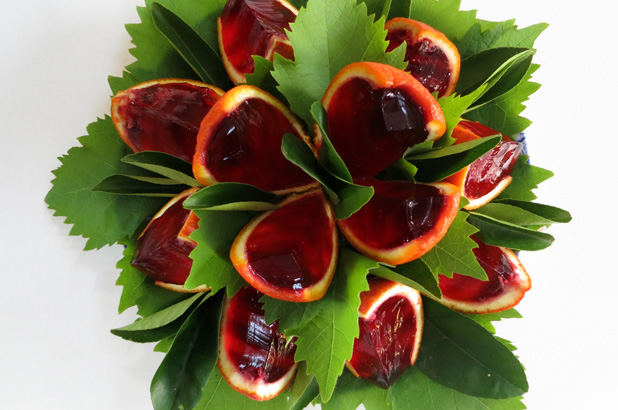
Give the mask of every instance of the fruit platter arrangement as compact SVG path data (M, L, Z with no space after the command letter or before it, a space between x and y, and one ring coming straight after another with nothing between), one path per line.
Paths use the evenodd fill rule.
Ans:
M124 247L117 284L123 288L118 312L136 307L139 319L111 333L130 341L155 344L154 350L165 354L150 386L153 409L302 409L317 403L325 410L356 409L522 409L529 382L511 342L497 336L493 322L522 316L514 309L531 286L530 276L520 261L521 251L540 251L554 242L547 227L571 220L568 211L538 202L533 190L553 173L530 163L523 132L531 123L521 115L525 102L540 86L531 79L539 66L533 62L534 42L547 24L519 28L513 20L494 22L477 19L475 11L460 10L460 0L148 0L138 11L141 23L126 26L135 47L129 50L136 60L118 77L110 77L111 114L90 124L84 137L62 157L45 202L72 227L71 234L86 237L86 251L116 244Z

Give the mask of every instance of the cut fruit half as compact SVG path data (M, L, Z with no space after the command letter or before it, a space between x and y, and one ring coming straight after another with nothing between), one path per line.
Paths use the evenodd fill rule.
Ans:
M467 276L456 274L451 278L439 275L439 286L442 292L442 298L441 303L457 311L464 313L474 313L481 314L498 312L508 309L517 305L531 287L531 280L525 269L514 252L509 249L485 244L473 237L480 247L472 249L478 261L488 276L488 280L484 281Z
M254 62L251 56L255 55L260 56L272 61L274 53L281 54L284 58L293 59L293 50L285 31L290 29L290 25L296 18L299 11L285 0L228 0L221 16L217 21L219 49L226 69L231 80L236 84L246 82L245 75L254 72Z
M147 151L157 151L167 153L191 162L194 155L197 136L201 122L204 117L223 93L219 88L195 81L176 79L161 79L142 83L118 93L112 98L111 115L115 126L120 136L134 152Z
M354 180L357 184L374 187L375 193L369 202L357 212L348 218L337 222L345 238L361 253L377 261L394 265L398 265L409 262L423 255L439 242L446 233L457 214L459 205L459 191L456 186L446 183L418 184L407 181L382 181L371 178Z
M265 321L265 316L259 299L263 295L251 287L242 289L224 303L219 336L218 366L221 373L230 386L240 393L259 401L272 399L285 390L295 375L298 365L294 361L294 355L296 348L293 340L287 343L284 335L278 333L278 320L269 325Z
M345 364L356 377L361 377L380 387L386 389L392 385L407 368L415 363L421 342L424 321L421 294L416 290L398 283L378 278L369 278L370 291L361 293L361 305L359 309L359 337L354 340L354 348L352 358Z
M371 176L381 172L394 162L400 159L409 147L424 141L437 139L445 133L446 126L443 114L437 101L420 83L407 73L387 65L367 62L349 64L334 77L321 101L327 113L328 135L333 145L354 177ZM316 146L321 146L321 140L319 135L316 140Z
M131 265L156 281L156 284L170 290L181 292L202 292L208 290L205 285L189 290L183 286L191 270L192 260L189 255L197 245L189 236L198 226L198 219L196 215L183 207L183 201L199 189L195 187L182 192L170 200L152 219L138 238L136 252Z
M463 120L453 130L452 137L456 139L455 145L483 137L501 134L503 139L496 147L457 173L445 179L445 181L460 187L462 196L470 202L464 208L468 210L476 209L488 203L502 193L512 180L511 173L519 155L522 151L524 145L514 141L509 137L479 123Z
M406 52L405 61L409 63L405 71L410 73L418 80L432 93L437 92L439 97L449 96L454 93L459 77L461 59L456 47L443 33L424 23L406 18L395 18L388 21L384 26L388 32L386 38L389 43L386 51L389 52L406 42Z
M288 133L293 134L313 149L309 138L305 133L300 123L288 108L269 94L256 87L245 85L235 87L226 93L213 107L203 120L198 135L193 167L195 178L201 183L208 186L218 182L239 182L253 185L261 189L279 194L301 191L318 184L314 180L284 157L281 150L283 136Z
M338 238L333 209L320 189L303 194L290 196L279 204L277 209L262 214L255 218L239 233L232 246L230 254L233 265L243 278L252 286L270 297L293 302L310 302L321 298L325 293L332 280L336 266L338 251Z

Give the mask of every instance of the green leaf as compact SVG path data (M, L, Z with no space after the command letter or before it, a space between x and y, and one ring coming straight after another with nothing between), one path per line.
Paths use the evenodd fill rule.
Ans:
M362 403L366 410L387 410L394 409L388 398L389 394L389 390L381 388L371 383L360 377L356 377L348 371L344 371L338 380L336 388L330 401L321 405L323 410L356 410Z
M503 311L494 313L480 314L471 314L465 315L472 319L477 323L493 334L495 334L497 329L493 326L493 322L497 321L501 321L503 319L518 318L522 318L521 314L513 308Z
M532 63L525 76L520 83L508 92L490 102L479 107L472 111L466 113L464 117L469 120L481 122L487 126L503 133L511 136L524 131L532 122L520 115L525 108L523 103L528 100L530 96L540 88L540 84L531 81L532 74L540 67Z
M421 410L522 410L526 408L521 401L521 397L496 400L470 396L459 392L434 381L428 377L416 367L409 367L400 378L390 389L389 395L392 400L393 409Z
M273 65L272 61L270 61L260 56L253 55L252 57L254 62L254 72L246 75L246 84L252 85L266 91L280 101L287 105L287 101L277 88L277 84L272 75Z
M545 249L553 243L554 237L549 234L532 229L526 228L503 221L498 220L488 216L473 212L471 212L468 221L479 230L479 234L483 242L490 245L504 247L516 250L522 250L533 251Z
M425 317L423 339L416 364L419 369L436 382L465 394L496 399L519 397L529 389L523 367L510 350L493 337L491 333L471 319L425 297L423 303Z
M501 140L501 135L495 135L437 149L407 158L413 164L419 169L415 177L418 182L433 182L440 181L449 176L454 174L470 164L494 148Z
M516 207L545 219L546 220L556 223L566 223L570 222L572 218L569 212L567 211L553 206L530 202L505 199L499 201L499 203Z
M483 51L494 48L512 47L519 48L533 48L535 40L549 26L545 23L541 23L520 29L510 21L506 21L498 23L493 27L484 30L480 22L471 27L458 45L458 50L463 59Z
M146 317L175 304L189 297L189 294L181 293L170 291L155 285L155 281L130 265L130 263L134 256L137 244L135 239L124 238L119 241L119 244L125 246L123 253L123 257L115 266L122 271L115 285L123 287L118 310L120 314L132 306L137 306L138 310L137 312L141 317Z
M186 199L183 205L186 209L195 210L209 210L213 211L217 210L221 211L225 210L236 211L259 211L275 209L277 203L281 201L281 198L271 193L259 189L251 185L239 183L227 182L215 184L201 189Z
M435 276L440 275L444 275L448 277L452 277L453 273L469 276L482 280L487 280L487 276L485 272L478 262L472 250L479 246L469 237L478 231L475 227L466 222L467 214L460 211L454 220L446 234L438 244L420 258L429 268Z
M88 135L78 139L82 146L71 148L65 156L59 158L62 165L53 172L55 176L52 187L45 199L50 208L56 211L53 215L66 217L65 223L73 225L69 235L80 235L88 239L85 246L86 250L97 249L114 243L124 237L131 235L144 219L154 214L165 203L163 199L132 196L120 196L102 192L92 192L92 188L105 178L114 174L134 173L132 167L119 161L131 151L119 137L110 118L107 117L87 126Z
M441 292L438 286L436 278L422 261L418 260L409 263L411 264L408 268L400 269L396 267L390 269L382 266L372 270L371 274L385 279L397 282L417 290L424 294L440 298Z
M520 155L511 173L512 181L502 193L498 196L497 201L507 200L534 201L537 197L531 190L538 188L538 185L555 175L551 171L528 164L529 157L525 155Z
M402 69L405 68L404 57L406 47L400 47L388 55L385 53L387 45L383 18L374 23L373 18L367 15L367 9L364 3L356 5L354 0L345 0L334 2L327 0L311 0L305 9L301 9L294 23L290 25L291 31L288 36L294 51L294 61L288 60L278 55L274 55L274 69L273 76L279 84L279 89L289 102L292 110L309 125L313 122L310 112L311 104L321 99L332 78L344 67L350 63L362 61L372 61L395 65Z
M333 146L328 136L327 127L326 112L320 101L317 101L311 105L311 113L316 125L318 126L322 139L322 144L319 155L319 161L324 167L326 169L334 175L348 182L352 182L352 177L347 167Z
M571 218L569 213L561 209L545 205L521 201L511 201L510 203L502 202L491 202L475 210L474 213L484 215L499 220L524 227L547 226L555 222L569 222ZM549 218L542 215L549 215Z
M138 7L140 24L127 24L127 30L135 47L129 51L138 60L126 67L127 71L140 82L161 78L175 78L198 79L194 71L161 32L156 29L152 14L152 6L153 0L145 0L146 7ZM210 0L206 2L190 1L158 0L157 3L171 11L193 29L216 55L219 56L217 37L216 20L221 14L227 0Z
M147 170L163 176L172 180L180 184L184 184L191 187L201 186L197 180L193 177L192 164L182 159L166 153L153 151L144 151L135 153L122 158L122 162L130 164Z
M451 137L453 130L458 124L464 114L472 104L482 96L488 85L483 85L467 95L463 96L457 94L453 94L447 97L442 97L438 99L438 101L444 114L447 127L444 135L439 140L435 142L435 146L442 147L453 144L455 140Z
M173 197L188 187L184 185L172 185L165 183L160 183L148 181L129 175L121 175L115 174L106 178L92 188L92 192L103 192L111 194L120 195L151 197L165 197L169 198Z
M179 330L169 350L154 376L151 385L151 394L154 410L192 409L196 406L202 396L202 392L209 379L211 371L216 368L216 364L218 348L218 335L219 323L221 315L222 295L211 296L211 293L195 310Z
M252 219L253 215L249 212L233 211L207 211L195 210L195 214L199 219L198 227L189 237L198 243L190 255L193 262L190 274L185 283L185 287L191 289L205 284L215 293L225 287L229 298L233 296L241 287L246 286L246 283L234 268L229 255L231 246L234 240L243 227Z
M204 296L203 294L197 294L178 303L137 321L129 325L119 328L111 330L111 333L124 339L136 342L143 343L158 341L175 334L188 315L187 314L198 299Z
M473 25L477 23L475 10L469 11L460 10L460 6L461 0L412 0L410 10L409 16L403 16L421 21L444 33L452 41L462 38Z
M266 297L262 298L267 324L279 318L279 329L289 337L297 335L295 361L307 361L307 372L315 375L320 388L320 394L323 402L327 402L333 393L338 378L343 371L345 361L351 358L353 349L353 339L359 335L358 318L358 309L360 305L360 293L369 289L366 276L369 271L378 267L379 263L341 247L337 269L333 281L324 297L317 301L308 303L292 303Z
M285 158L302 169L306 173L317 181L321 183L330 199L337 219L345 219L355 213L370 200L373 195L374 191L373 187L357 185L342 179L334 175L327 170L318 162L309 146L292 134L285 134L282 143L282 152Z
M391 0L361 0L356 3L364 2L367 7L367 15L375 15L375 21L383 17L387 17L391 6Z
M198 404L192 409L197 410L277 410L286 409L288 405L287 398L287 394L283 393L273 399L265 401L256 401L242 394L235 391L222 376L217 366L214 366L207 383L203 388L202 396Z
M407 18L411 15L410 12L412 0L393 0L391 4L388 15L387 21L393 18L398 17L403 17Z
M297 373L294 379L293 385L289 395L289 410L304 410L319 394L319 387L314 376L307 373L307 369L306 362L300 362Z
M174 334L169 336L163 339L156 344L153 350L153 351L157 352L166 353L170 350L171 346L172 345L176 335L176 333Z
M232 84L217 52L208 45L195 31L192 27L185 23L182 19L159 3L152 3L152 16L156 27L168 40L191 67L205 83L216 85L225 89L230 88Z

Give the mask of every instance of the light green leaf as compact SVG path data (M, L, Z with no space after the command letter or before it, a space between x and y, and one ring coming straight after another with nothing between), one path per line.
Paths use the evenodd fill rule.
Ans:
M180 184L184 184L191 187L200 186L199 182L193 178L192 164L182 159L166 153L153 151L141 151L122 158L122 162L136 166L158 174L175 181Z
M513 308L507 310L499 312L494 313L480 314L470 314L466 316L472 319L494 335L497 331L493 325L493 322L500 321L503 319L518 318L522 318L521 314Z
M119 161L131 151L120 138L110 118L107 117L88 126L86 136L79 138L81 146L71 148L65 156L59 158L62 165L53 172L55 176L52 187L45 199L50 208L56 211L53 215L66 217L65 223L73 225L69 235L80 235L88 239L85 250L96 249L116 242L122 238L131 235L144 219L154 214L165 203L163 199L132 196L120 196L102 192L92 192L92 189L104 179L114 174L133 173L134 168Z
M471 27L458 46L458 50L463 59L483 51L493 48L509 47L522 48L533 48L535 40L549 26L545 23L541 23L520 29L510 21L501 22L490 28L484 29L480 22Z
M185 287L189 289L204 285L210 287L212 292L216 293L225 286L228 297L232 297L241 287L246 286L246 283L234 268L229 255L232 243L243 227L252 219L253 215L249 212L231 211L211 211L195 210L195 214L199 219L198 227L189 237L198 243L190 255L193 262L190 274L185 283Z
M483 269L479 264L471 249L479 246L469 237L478 231L475 227L466 222L467 214L464 212L459 212L448 231L441 241L428 252L420 258L429 268L435 276L440 275L444 275L448 277L452 277L453 273L469 276L482 280L487 280L487 275Z
M263 57L254 55L252 56L254 63L254 72L246 75L246 84L257 87L267 92L283 103L287 105L287 101L277 88L277 84L272 76L273 64L272 62Z
M437 147L443 147L453 144L455 140L451 137L453 130L458 124L464 114L472 104L482 96L488 85L483 85L467 95L463 96L456 94L446 97L439 98L438 101L444 114L447 127L445 134L434 144Z
M356 5L354 0L343 0L335 2L328 0L311 0L305 9L301 9L294 23L290 25L291 31L288 36L294 50L294 62L275 54L273 76L279 84L279 89L289 102L292 110L308 124L312 123L310 108L315 101L320 101L332 78L344 67L352 62L367 61L397 64L399 68L406 68L403 60L405 51L404 47L400 47L387 56L385 52L387 45L383 18L374 23L373 18L367 15L367 9L364 3Z
M468 395L497 399L519 397L528 390L528 384L523 367L513 353L484 328L469 318L425 297L423 301L424 315L424 324L423 339L416 364L419 369L433 380L443 385Z
M327 402L333 393L338 378L343 371L345 361L351 358L354 338L359 335L358 318L358 309L360 305L360 293L369 289L366 276L369 271L378 267L378 263L341 247L337 269L333 281L324 297L317 301L308 303L290 303L266 297L261 298L268 323L280 319L279 328L287 337L298 336L295 361L307 361L307 372L314 374L319 385L322 402Z
M452 41L462 38L477 21L475 10L469 11L460 10L461 0L412 0L411 5L409 18L421 21L431 26L445 34Z
M555 175L551 171L531 165L528 156L524 155L520 155L511 173L512 181L502 193L498 196L497 201L506 200L533 201L538 197L531 190L538 188L538 185Z

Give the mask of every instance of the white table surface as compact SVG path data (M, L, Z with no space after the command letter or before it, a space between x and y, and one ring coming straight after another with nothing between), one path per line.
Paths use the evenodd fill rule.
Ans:
M114 267L122 252L117 247L82 253L84 238L67 236L70 229L46 207L43 198L51 186L51 171L60 164L56 158L66 152L94 119L109 113L108 75L120 75L123 67L132 61L124 23L139 22L135 8L140 0L41 0L19 1L0 0L0 139L2 143L0 167L0 274L3 282L0 288L0 408L15 410L47 409L133 410L150 409L149 383L163 355L152 352L152 346L126 342L108 331L134 321L134 309L118 316L117 305L122 289L114 285L119 273ZM518 308L525 318L498 324L499 335L515 342L531 386L524 403L533 410L614 408L618 330L614 313L618 279L616 261L616 184L615 180L616 136L616 40L614 18L606 0L590 0L574 6L559 0L532 1L463 0L464 8L480 8L479 17L492 20L516 18L521 27L546 20L552 26L538 39L536 61L543 65L534 78L544 85L533 97L524 114L535 121L528 131L528 141L535 163L556 172L556 176L541 186L539 201L569 209L575 219L568 225L551 227L557 240L552 247L539 253L524 253L522 259L532 278L533 287Z

